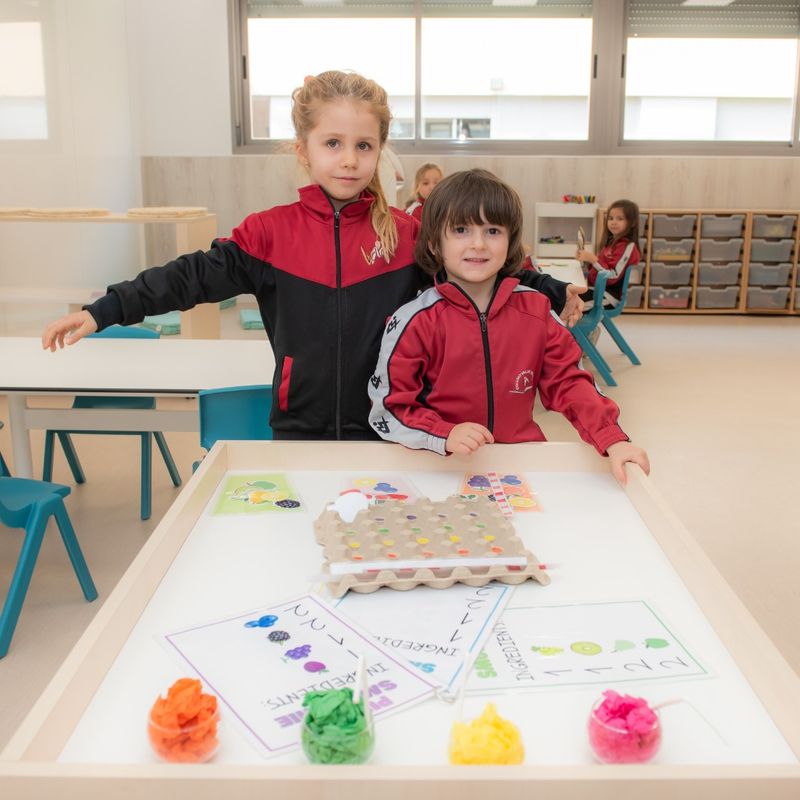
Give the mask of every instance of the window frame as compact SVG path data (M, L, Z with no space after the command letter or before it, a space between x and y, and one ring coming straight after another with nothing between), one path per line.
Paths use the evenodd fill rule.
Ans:
M482 155L616 156L775 156L794 157L800 155L800 46L795 72L795 92L792 128L793 134L791 142L659 140L624 140L626 39L625 28L628 0L593 0L592 24L592 74L590 84L588 138L584 140L523 140L477 139L463 140L422 138L421 46L423 17L421 0L414 0L415 40L415 95L414 99L415 139L391 139L392 150L402 155L458 156L467 154ZM285 154L292 140L255 141L251 139L247 39L247 0L228 0L233 153L246 155Z

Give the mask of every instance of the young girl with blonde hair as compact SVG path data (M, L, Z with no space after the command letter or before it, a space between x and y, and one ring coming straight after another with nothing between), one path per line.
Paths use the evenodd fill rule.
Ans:
M425 202L434 188L444 178L442 169L435 163L428 162L419 167L415 175L412 195L407 204L406 209L406 213L412 216L417 220L421 220L422 209Z
M386 91L373 81L356 74L330 71L309 77L293 93L292 117L296 133L295 151L313 182L299 190L299 201L249 215L228 237L215 240L209 251L186 254L169 263L140 273L135 279L110 286L107 294L96 302L47 326L42 336L43 348L54 350L113 324L132 325L151 315L245 294L255 295L275 359L271 424L276 439L376 439L368 423L369 401L365 387L377 358L384 321L396 308L412 299L429 280L413 261L418 222L400 210L388 206L377 172L378 159L386 142L391 117ZM565 303L569 314L580 301L564 284L553 280L541 284L559 310Z

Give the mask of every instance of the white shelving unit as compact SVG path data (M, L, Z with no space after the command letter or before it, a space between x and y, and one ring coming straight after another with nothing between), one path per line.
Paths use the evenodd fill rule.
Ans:
M535 204L534 237L534 255L538 258L574 258L578 240L578 228L582 227L585 234L586 248L593 251L596 234L597 204L588 204L540 202ZM546 243L540 242L541 237L563 236L564 243Z

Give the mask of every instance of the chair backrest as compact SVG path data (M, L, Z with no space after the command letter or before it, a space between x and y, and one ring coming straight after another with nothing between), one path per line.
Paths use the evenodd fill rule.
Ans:
M608 272L599 270L593 290L593 305L591 309L585 313L577 325L580 329L587 333L593 330L600 322L604 314L603 303L603 298L606 288L608 276Z
M272 385L255 385L199 391L199 404L200 440L203 448L209 451L217 440L269 440L273 438L269 420L272 404Z
M614 307L605 309L605 316L611 318L615 317L622 313L626 304L628 291L631 278L634 269L641 268L642 265L634 265L625 270L623 278L621 294L618 302Z
M91 338L114 338L137 339L156 339L160 338L160 334L156 331L144 328L132 326L112 325L102 331L96 333L90 334Z

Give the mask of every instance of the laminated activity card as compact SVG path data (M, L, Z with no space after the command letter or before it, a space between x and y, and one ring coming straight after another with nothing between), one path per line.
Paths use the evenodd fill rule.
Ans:
M357 489L376 504L381 504L389 500L404 502L416 500L419 496L418 492L406 479L394 474L373 473L375 474L352 476L346 480L343 491Z
M382 645L410 662L412 666L441 683L445 689L439 696L452 696L459 686L466 655L468 665L474 660L503 611L514 588L507 585L493 582L479 588L456 583L445 592L422 586L408 592L399 592L384 588L366 595L350 592L335 603L336 607L372 633Z
M304 510L304 505L284 474L276 473L262 473L258 474L240 474L228 476L219 495L213 514L233 514L271 512L282 512Z
M476 661L468 682L468 692L478 694L569 686L598 685L666 679L670 680L708 676L709 672L643 600L576 604L572 605L506 608Z
M496 503L506 517L512 517L514 512L540 511L540 507L524 476L513 473L500 473L493 471L479 474L469 473L465 475L459 492L464 499L473 499L477 497L485 497Z
M314 594L300 597L203 624L196 625L164 635L162 640L204 683L226 709L226 717L234 720L266 758L299 748L301 723L304 716L303 699L307 693L354 686L359 655L366 658L370 706L376 719L409 707L431 696L436 686L420 671L410 666L402 655L391 652L371 635Z

